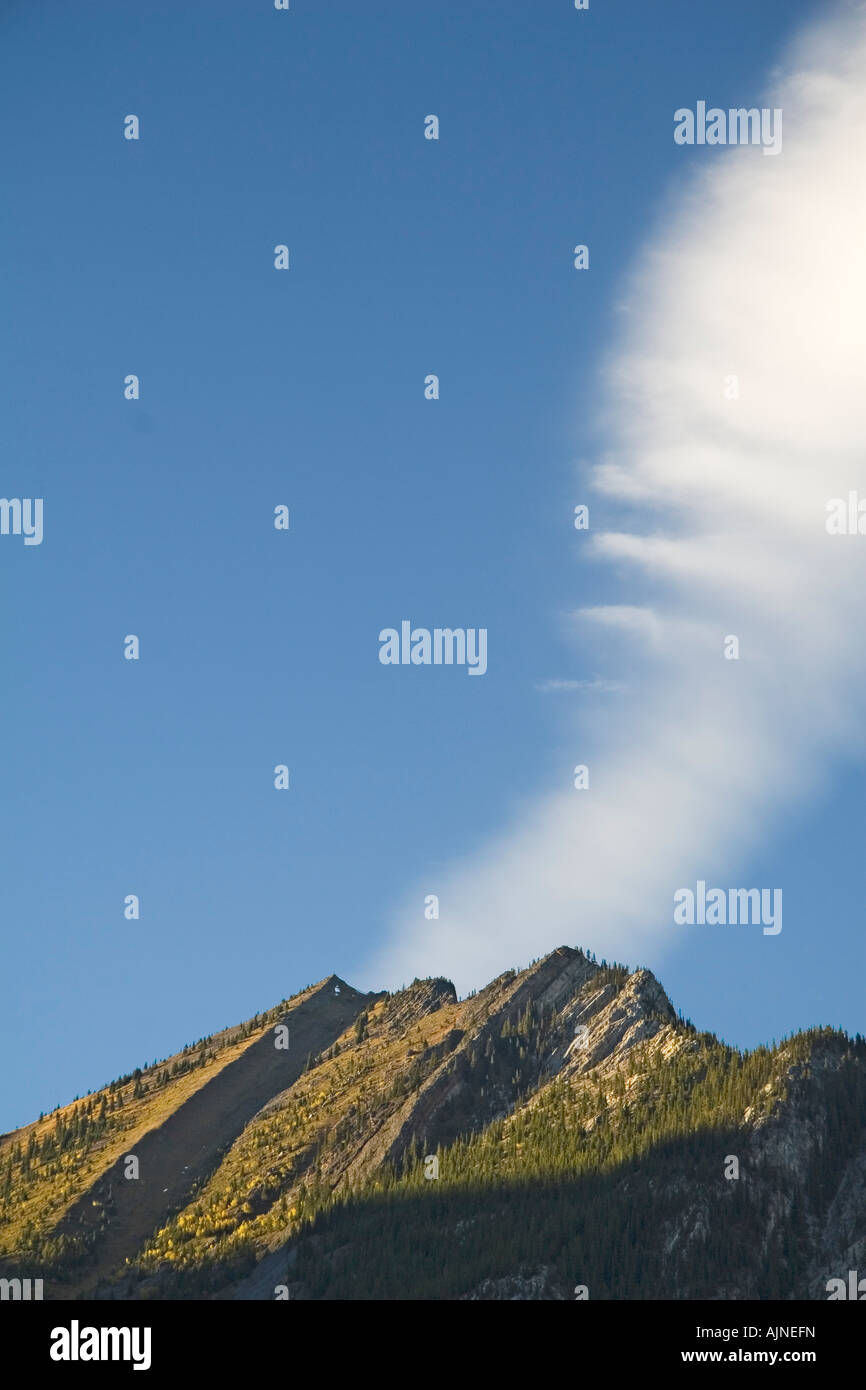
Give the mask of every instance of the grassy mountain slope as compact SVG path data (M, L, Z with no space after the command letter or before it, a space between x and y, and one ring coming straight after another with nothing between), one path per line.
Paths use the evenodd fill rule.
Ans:
M252 1117L271 1098L300 1075L310 1055L330 1043L367 999L333 976L243 1025L199 1041L176 1055L121 1078L91 1095L3 1138L0 1149L0 1263L3 1269L26 1270L54 1279L54 1296L79 1295L134 1254L143 1240L179 1206L183 1206ZM274 1027L282 1021L289 1030L287 1050L274 1047ZM139 1177L126 1180L129 1155L137 1159Z
M866 1260L866 1044L824 1028L743 1055L678 1018L652 974L603 965L566 946L521 972L509 972L461 1002L446 979L418 981L395 995L363 996L330 980L263 1018L248 1036L227 1039L208 1067L233 1052L191 1095L157 1090L163 1108L103 1147L83 1154L75 1198L61 1210L42 1194L51 1176L13 1173L1 1231L15 1269L47 1277L52 1298L94 1290L108 1298L571 1298L584 1285L590 1298L825 1297L824 1281ZM273 1024L284 1015L299 1046L291 1064L274 1055ZM123 1181L118 1157L132 1149L132 1133L150 1185ZM24 1234L23 1211L40 1197L41 1235ZM5 1151L39 1129L29 1126L0 1147L0 1195Z

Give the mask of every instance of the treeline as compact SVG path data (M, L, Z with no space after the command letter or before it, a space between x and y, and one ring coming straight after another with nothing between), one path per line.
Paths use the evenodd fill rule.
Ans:
M387 1171L348 1194L321 1195L324 1207L300 1237L291 1278L301 1285L301 1296L326 1299L456 1299L484 1283L544 1272L551 1297L574 1297L574 1286L587 1285L592 1298L808 1297L807 1278L816 1253L810 1235L835 1193L846 1164L863 1143L866 1120L866 1043L831 1030L817 1029L744 1056L703 1035L692 1049L584 1086L556 1080L516 1114L438 1151L439 1180L427 1181L420 1149L411 1155L403 1171ZM804 1155L805 1174L801 1185L759 1153L751 1158L749 1119L768 1119L797 1084L809 1085L810 1118L827 1136ZM816 1046L836 1053L837 1070L821 1069L819 1082L809 1071ZM725 1178L726 1159L736 1154L742 1166L738 1181Z

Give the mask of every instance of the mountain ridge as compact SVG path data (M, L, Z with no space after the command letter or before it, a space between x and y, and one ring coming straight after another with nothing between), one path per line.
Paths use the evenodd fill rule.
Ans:
M507 971L462 1001L445 977L416 981L395 993L363 994L334 975L256 1019L205 1056L198 1083L163 1066L149 1093L132 1098L130 1077L119 1087L123 1108L106 1111L108 1088L88 1099L89 1113L103 1122L48 1118L0 1140L0 1273L44 1276L50 1297L153 1298L566 1298L585 1286L591 1297L815 1297L839 1264L866 1258L866 1043L830 1029L813 1030L744 1054L681 1019L651 971L597 962L591 953L563 945L521 971ZM107 1128L107 1118L133 1119L150 1094L149 1127ZM142 1172L127 1182L122 1168L133 1147ZM430 1268L412 1260L415 1247L437 1252ZM293 1044L281 1058L276 1040L286 1026ZM61 1183L66 1205L48 1198Z

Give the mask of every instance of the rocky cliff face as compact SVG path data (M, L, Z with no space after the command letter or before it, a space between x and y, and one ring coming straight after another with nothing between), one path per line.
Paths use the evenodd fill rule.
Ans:
M562 947L521 972L508 972L463 1002L446 979L418 981L395 995L361 995L335 977L242 1029L225 1064L191 1096L166 1087L164 1113L139 1140L143 1185L122 1188L123 1202L100 1208L98 1234L81 1238L99 1182L122 1183L118 1138L91 1152L79 1193L64 1170L72 1198L61 1215L8 1251L7 1266L46 1277L48 1297L76 1296L84 1290L109 1298L418 1298L498 1299L827 1297L827 1281L866 1264L866 1045L825 1029L743 1056L680 1020L651 972L601 965L577 949ZM280 1058L275 1039L281 1024L302 1047ZM29 1193L39 1192L40 1145L26 1175Z

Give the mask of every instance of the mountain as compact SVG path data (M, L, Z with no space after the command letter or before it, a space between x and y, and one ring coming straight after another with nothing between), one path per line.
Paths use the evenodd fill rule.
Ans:
M0 1276L43 1278L46 1299L449 1299L488 1300L827 1298L827 1282L866 1265L866 1041L823 1027L741 1054L678 1016L652 973L598 962L589 953L563 946L524 970L507 972L462 1001L447 979L418 980L397 993L362 994L334 975L242 1025L184 1048L0 1139Z

